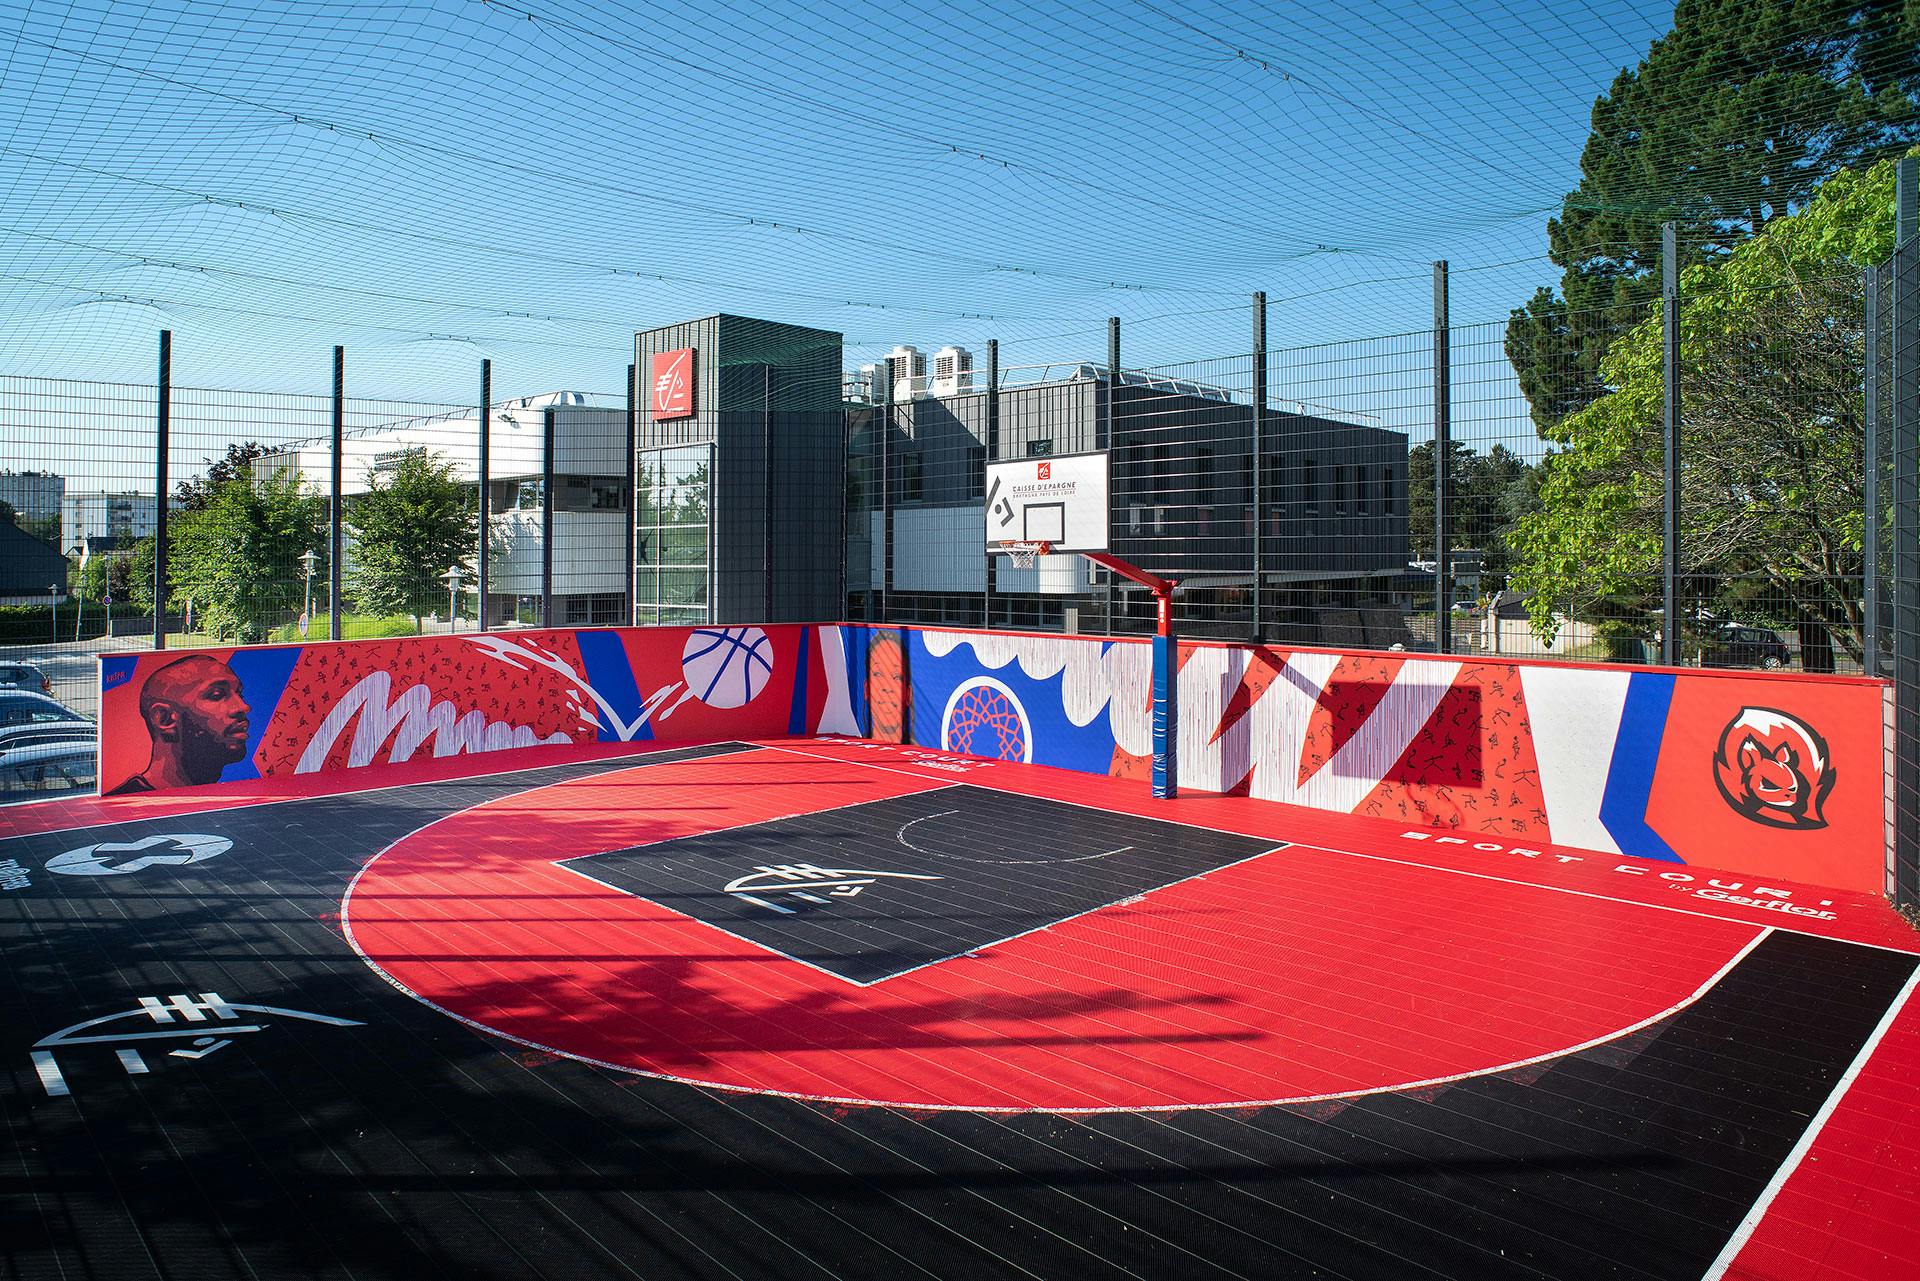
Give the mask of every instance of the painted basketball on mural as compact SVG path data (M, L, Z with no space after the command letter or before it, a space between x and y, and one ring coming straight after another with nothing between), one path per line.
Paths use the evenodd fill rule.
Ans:
M953 752L1002 760L1031 762L1033 751L1031 728L1027 715L1011 688L992 677L978 677L959 686L951 696L942 721L942 748Z
M726 710L746 705L759 695L773 672L775 646L763 630L756 627L704 628L692 630L683 648L681 666L687 689L704 704Z

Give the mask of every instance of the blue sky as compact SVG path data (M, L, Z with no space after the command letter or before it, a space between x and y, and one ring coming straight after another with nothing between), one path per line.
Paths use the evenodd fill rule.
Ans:
M1432 259L1452 261L1456 323L1488 322L1456 344L1463 411L1505 423L1516 410L1496 323L1557 271L1545 257L1545 221L1574 183L1592 99L1671 24L1669 6L1625 3L1135 3L919 5L706 3L645 7L572 0L108 5L44 0L0 9L0 373L150 383L156 330L174 329L178 383L322 393L334 342L348 346L350 392L433 401L470 399L484 355L501 393L621 389L633 330L724 309L844 330L850 365L904 340L928 347L1001 338L1006 365L1102 356L1106 315L1121 316L1129 366L1216 360L1223 382L1250 344L1246 296L1266 290L1276 348L1338 344L1283 359L1273 392L1398 414L1428 377L1414 333L1428 323Z

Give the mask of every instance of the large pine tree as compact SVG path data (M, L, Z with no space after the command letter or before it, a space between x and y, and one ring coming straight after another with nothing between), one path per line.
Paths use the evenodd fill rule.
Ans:
M1559 292L1543 289L1511 315L1505 346L1538 425L1549 426L1601 394L1600 362L1614 338L1636 325L1659 294L1661 223L1679 221L1683 264L1720 259L1775 218L1803 207L1821 181L1843 169L1862 165L1920 140L1920 0L1679 0L1671 33L1654 43L1639 67L1623 70L1594 106L1578 184L1549 225L1550 257L1564 271Z

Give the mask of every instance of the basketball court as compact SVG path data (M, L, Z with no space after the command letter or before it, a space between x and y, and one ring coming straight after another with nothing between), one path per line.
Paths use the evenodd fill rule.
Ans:
M1824 893L1818 915L1792 916L1740 895L1700 898L1704 869L1651 878L1590 857L1408 840L1401 827L1239 797L1150 798L1141 783L853 740L807 739L610 750L595 759L520 769L514 752L398 767L373 791L328 777L13 808L0 847L6 965L9 1275L18 1277L743 1276L1905 1277L1920 1259L1912 1092L1920 1073L1914 934L1872 897Z
M1790 822L1823 830L1831 779L1870 773L1786 711L1746 706L1710 748L1663 731L1674 678L1405 667L1388 657L1182 655L1170 626L1173 584L1108 553L1105 455L995 463L987 470L986 547L1045 589L1070 553L1154 593L1161 626L1149 649L1047 636L855 634L837 625L535 632L204 654L194 673L250 701L220 720L225 782L0 810L0 932L4 961L9 1278L724 1277L1745 1278L1887 1281L1920 1273L1920 945L1880 896L1546 843L1546 831L1645 831L1663 752L1699 775L1720 760L1726 806L1744 803L1739 759L1818 761ZM167 654L103 664L101 705L123 730L102 752L122 780L161 758L126 711L166 694ZM1573 718L1606 695L1618 753L1560 748L1528 715ZM1408 805L1486 806L1473 829ZM1218 700L1180 731L1179 689ZM1717 726L1722 708L1675 715Z

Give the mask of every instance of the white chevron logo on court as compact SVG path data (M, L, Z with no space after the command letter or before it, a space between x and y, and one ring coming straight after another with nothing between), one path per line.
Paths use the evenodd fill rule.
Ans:
M828 869L809 863L758 865L752 873L735 879L723 887L724 892L775 912L790 913L796 910L759 895L779 895L823 905L831 901L815 891L823 892L832 898L850 899L882 879L929 881L944 879L934 875L855 869Z

